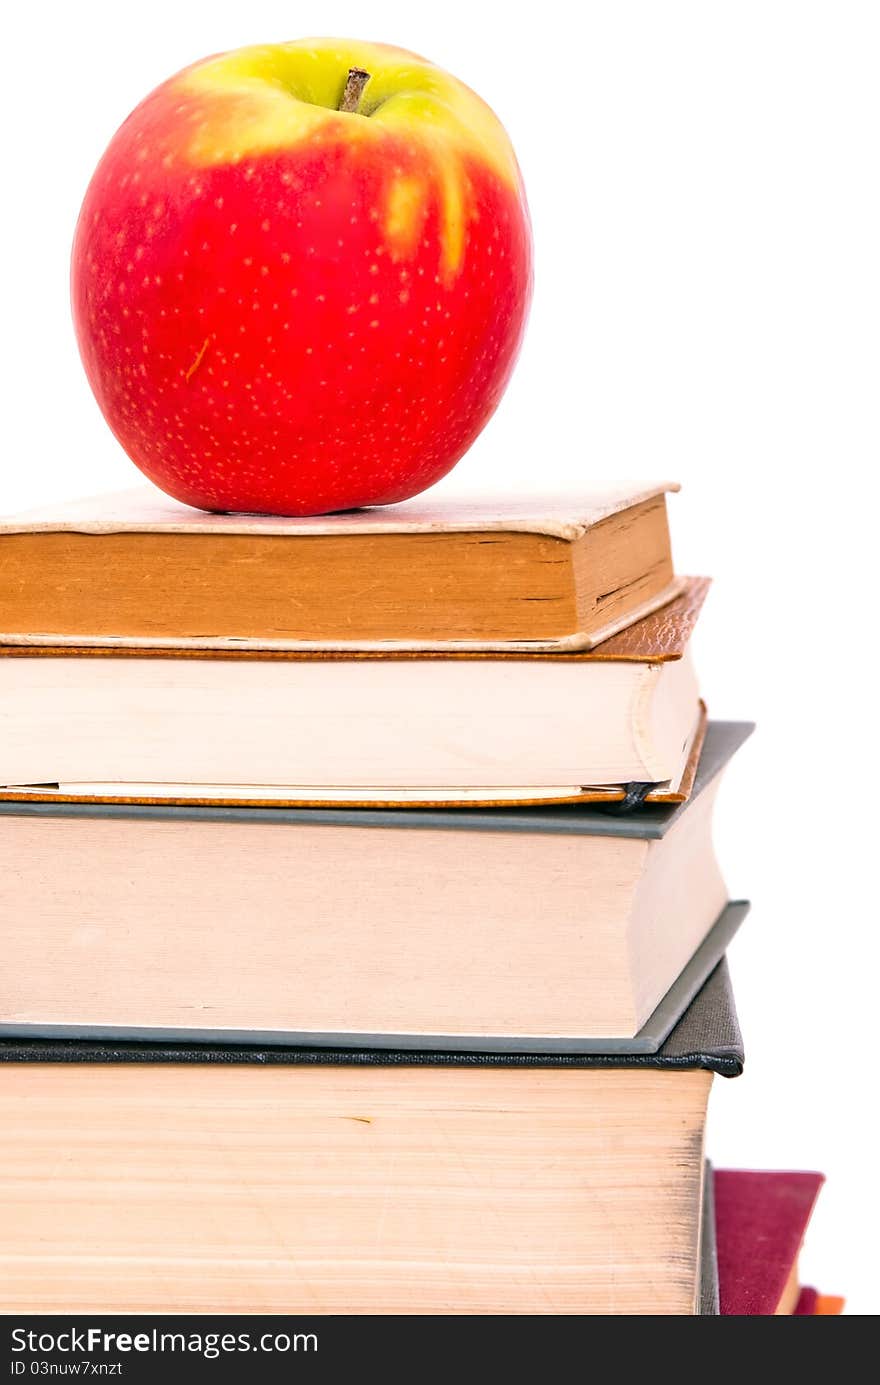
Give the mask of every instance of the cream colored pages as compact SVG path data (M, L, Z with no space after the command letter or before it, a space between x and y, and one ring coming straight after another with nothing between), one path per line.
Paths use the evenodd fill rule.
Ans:
M0 786L0 797L23 797L148 802L198 802L238 804L369 807L453 807L508 806L544 804L612 802L625 796L626 784L594 784L460 788L390 788L386 786L330 787L323 785L298 786L164 783L147 782L61 782L54 784ZM688 739L679 766L670 778L656 783L646 802L675 801L680 794L683 777L703 721L699 714Z
M701 1139L711 1075L705 1072L342 1067L338 1068L40 1064L9 1065L0 1092L0 1213L3 1235L0 1313L127 1313L544 1314L689 1315L694 1314L702 1175Z
M290 661L271 662L44 657L0 660L0 782L10 785L55 783L224 784L363 789L487 789L667 781L679 772L698 713L698 692L689 658L661 665L598 663L404 660ZM662 691L675 708L649 744L634 734L633 716Z
M89 497L0 519L0 534L68 531L93 534L129 532L291 535L333 535L435 532L468 532L476 530L532 532L574 541L601 520L660 494L679 490L679 484L669 481L621 480L592 482L581 494L540 495L519 497L421 497L392 506L306 518L283 518L261 515L211 514L180 504L152 486L142 486L106 495Z

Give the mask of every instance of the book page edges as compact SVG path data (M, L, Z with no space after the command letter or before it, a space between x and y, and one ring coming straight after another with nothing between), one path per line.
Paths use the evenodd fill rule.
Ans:
M245 1044L315 1048L367 1048L398 1051L436 1051L482 1053L601 1055L656 1055L722 959L750 908L748 901L727 901L702 942L663 996L641 1029L636 1034L600 1035L569 1033L550 1034L531 1032L499 1035L485 1030L466 1034L451 1030L433 1032L397 1031L388 1033L366 1032L342 1028L331 1031L240 1029L233 1026L128 1026L116 1023L83 1025L31 1022L0 1022L0 1040L31 1039L109 1042Z
M474 789L469 797L455 797L456 790L437 792L431 797L419 797L418 789L401 798L398 791L376 791L353 790L349 797L340 789L331 797L319 788L276 789L270 798L260 786L240 786L234 796L223 797L223 788L230 794L231 786L186 786L188 792L173 793L175 786L148 786L163 792L134 794L130 785L81 785L62 784L54 790L47 785L0 786L0 802L43 803L57 802L138 806L296 808L322 808L403 809L440 807L462 809L600 804L617 804L627 796L623 785L585 786L559 786L537 793L533 788L507 789L493 796L492 788ZM646 804L673 805L685 802L691 796L708 723L706 707L701 700L699 714L680 776L675 780L656 784L643 800ZM216 789L213 794L205 792L209 787Z
M0 633L0 646L86 651L90 649L152 650L159 654L164 650L210 650L247 653L297 651L311 652L360 653L393 655L398 652L503 653L579 653L588 652L674 601L684 593L690 579L677 576L667 587L632 611L590 634L582 632L546 641L420 641L412 640L338 641L270 640L230 637L146 638L142 637L63 635L52 633L12 634ZM664 651L657 656L660 661L681 657L681 651Z

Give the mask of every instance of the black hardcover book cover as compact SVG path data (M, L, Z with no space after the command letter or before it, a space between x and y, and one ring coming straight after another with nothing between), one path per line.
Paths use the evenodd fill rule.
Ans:
M743 1070L744 1052L726 960L720 962L659 1049L652 1053L574 1054L422 1050L278 1046L237 1044L126 1042L116 1043L82 1040L0 1040L0 1062L39 1062L279 1064L373 1064L403 1066L433 1065L610 1068L706 1069L726 1077L738 1076Z

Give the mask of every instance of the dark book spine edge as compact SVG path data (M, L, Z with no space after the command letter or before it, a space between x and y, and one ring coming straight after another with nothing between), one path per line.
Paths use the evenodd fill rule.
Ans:
M743 1069L742 1053L732 1048L665 1056L645 1054L617 1055L586 1055L326 1049L300 1049L284 1047L211 1046L135 1043L110 1045L96 1042L36 1040L24 1042L6 1041L0 1043L0 1062L35 1063L134 1063L259 1065L416 1066L567 1068L645 1068L684 1070L704 1069L725 1077L739 1076Z
M604 811L612 815L622 815L637 809L644 805L648 795L657 789L657 784L650 782L631 782L623 785L624 799L604 805Z

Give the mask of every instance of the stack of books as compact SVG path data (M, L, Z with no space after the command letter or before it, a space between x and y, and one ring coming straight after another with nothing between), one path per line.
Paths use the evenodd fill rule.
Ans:
M0 825L4 974L0 1012L0 1207L7 1262L4 1311L534 1314L719 1312L720 1263L703 1148L712 1075L737 1076L744 1061L724 953L748 906L729 901L710 841L712 806L723 770L752 728L707 721L688 648L709 583L673 572L664 486L637 484L545 504L406 504L392 509L302 521L203 515L144 491L0 524Z

